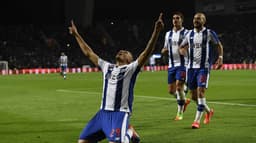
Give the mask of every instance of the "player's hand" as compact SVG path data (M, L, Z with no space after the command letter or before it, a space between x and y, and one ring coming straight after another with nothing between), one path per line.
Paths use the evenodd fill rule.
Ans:
M180 48L178 49L180 54L184 56L187 56L188 55L187 51L188 49L188 45L186 45L182 47L178 47Z
M220 69L222 67L223 63L223 58L221 57L219 57L216 62L216 69Z
M158 20L155 22L155 28L157 31L161 31L164 27L164 24L162 19L163 13L160 13Z
M73 20L71 20L71 25L72 26L68 27L69 31L70 34L74 36L74 35L78 34L78 32Z

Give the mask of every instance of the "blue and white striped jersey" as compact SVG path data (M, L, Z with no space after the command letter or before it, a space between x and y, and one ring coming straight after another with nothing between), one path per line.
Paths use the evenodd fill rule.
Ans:
M127 65L119 66L117 66L114 64L109 63L99 58L98 63L98 64L101 69L103 73L103 88L101 106L101 110L118 111L128 112L132 112L133 96L134 87L136 79L137 76L140 70L140 67L138 66L138 62L137 60Z
M167 32L166 31L165 38L164 48L167 48L168 50L169 64L168 68L169 67L186 66L187 62L187 57L185 57L182 55L180 55L178 48L188 31L188 30L183 27L181 27L183 28L177 31L171 30Z
M67 66L68 62L68 59L66 55L62 55L61 57L60 55L59 63L60 61L60 66Z
M194 29L189 31L185 38L184 39L181 44L181 46L188 44L189 45L188 52L188 68L210 68L212 63L212 50L210 46L210 42L214 44L220 43L219 42L219 38L218 38L216 33L213 31L204 27L201 31L198 32Z

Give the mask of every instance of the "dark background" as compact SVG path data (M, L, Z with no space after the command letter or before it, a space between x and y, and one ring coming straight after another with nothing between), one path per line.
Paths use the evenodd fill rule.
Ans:
M95 15L95 19L100 18L102 18L110 16L122 17L129 18L139 18L141 19L146 18L150 18L153 16L157 15L161 12L168 13L175 11L181 11L186 15L190 15L194 13L194 0L139 0L135 1L109 0L111 1L106 0L104 1L100 0L96 0L95 5L95 12L94 10Z
M1 23L14 24L43 23L60 23L64 22L65 15L64 12L65 11L64 6L64 1L62 0L32 0L19 0L21 1L15 0L7 0L9 1L1 2L1 9L0 7L1 15Z
M133 19L149 19L157 15L161 12L165 13L178 10L184 12L185 15L192 15L194 12L194 0L133 0L95 0L94 3L92 15L93 15L93 21L96 21L109 18L124 19L124 18ZM49 24L56 23L60 24L65 22L68 18L66 14L67 0L9 0L7 1L1 2L0 15L1 19L1 23L25 24L32 23L42 23ZM76 3L76 0L74 0L71 2ZM74 11L76 10L76 7L73 7Z
M49 67L58 67L58 59L61 52L65 52L69 58L69 67L80 67L83 65L93 65L83 54L74 38L68 32L68 27L72 18L75 22L81 35L100 57L111 62L115 62L114 58L117 51L123 49L131 51L135 58L139 53L143 51L150 36L154 25L154 21L158 18L160 12L165 13L163 18L165 27L158 40L156 46L154 53L160 53L164 43L165 32L169 31L172 27L172 20L171 16L174 11L180 11L185 15L184 27L188 29L193 29L192 20L195 12L204 12L207 18L206 27L214 30L217 34L224 47L224 63L256 63L256 25L256 1L254 0L32 0L9 0L0 2L0 60L8 61L10 69ZM160 65L166 65L168 60L162 59L157 63ZM217 55L215 50L214 56L216 60Z

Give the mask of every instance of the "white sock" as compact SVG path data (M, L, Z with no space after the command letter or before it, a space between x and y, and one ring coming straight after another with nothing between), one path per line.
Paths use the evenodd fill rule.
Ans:
M205 108L206 100L205 98L198 98L198 104L195 120L194 121L198 122L199 124L201 119Z
M183 114L183 111L185 102L185 98L184 94L180 94L177 90L176 92L177 98L178 109L177 113L179 114Z
M210 108L206 103L205 105L205 110L208 114L210 112Z

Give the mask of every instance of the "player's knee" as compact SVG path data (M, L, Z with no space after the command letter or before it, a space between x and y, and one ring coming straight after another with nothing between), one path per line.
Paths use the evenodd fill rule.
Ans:
M179 92L183 91L182 90L182 87L181 86L177 86L176 90Z
M193 96L191 97L193 101L197 102L197 96Z
M176 91L172 89L170 89L168 90L169 94L174 95L176 95Z
M89 141L87 140L80 140L82 139L78 140L78 143L89 143Z
M197 95L197 91L196 90L192 90L191 93L191 97L193 101L197 102L198 96Z
M184 86L184 82L183 81L180 81L176 82L176 89L178 90L182 90Z
M205 88L199 88L198 92L199 92L198 96L200 97L198 98L203 98L205 94Z

